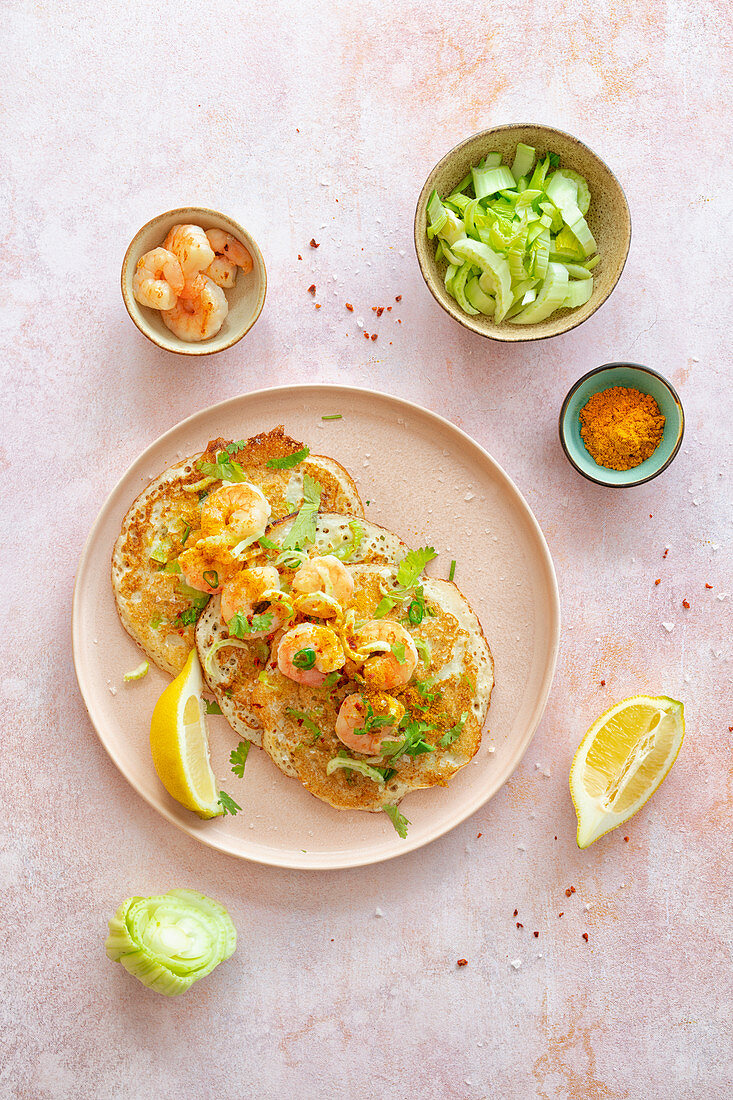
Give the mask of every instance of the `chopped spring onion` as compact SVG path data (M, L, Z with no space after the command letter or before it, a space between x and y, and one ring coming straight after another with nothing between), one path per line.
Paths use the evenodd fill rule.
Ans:
M219 584L218 572L215 570L205 570L202 575L203 579L210 588L213 589L217 588Z
M454 579L457 561L455 559L450 562L449 578L448 578L451 583Z
M325 421L337 420L343 418L343 414L330 414L328 415L322 415L321 419Z
M314 667L316 660L316 651L312 648L303 648L295 653L292 660L294 666L304 670L308 670Z
M123 675L123 680L127 682L139 680L146 676L149 670L149 662L143 661L139 666Z
M415 646L420 657L426 666L430 666L431 656L431 651L428 643L419 638L413 638Z
M443 199L433 190L427 205L427 236L436 241L436 260L445 259L444 287L467 315L493 317L495 324L507 319L516 324L538 323L556 310L585 304L593 293L589 273L598 262L596 241L586 220L591 198L586 180L571 169L559 167L559 155L550 152L537 160L535 149L519 143L510 171L497 152L489 154ZM557 265L565 270L565 277L558 274Z
M132 897L123 902L109 923L109 933L105 942L106 955L114 962L120 962L129 973L147 987L168 996L175 996L186 992L194 982L207 975L221 962L229 958L236 948L236 931L226 909L209 897L191 890L175 889L162 896Z

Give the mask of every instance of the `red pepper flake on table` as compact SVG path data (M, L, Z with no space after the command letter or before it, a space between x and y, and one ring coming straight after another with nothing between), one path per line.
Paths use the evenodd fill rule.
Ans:
M519 929L524 927L522 923L518 922L516 922L516 927Z
M600 681L600 686L603 687L607 684L606 683L605 679L604 679Z
M683 598L682 603L683 608L688 609L690 608L690 604L688 600Z
M669 548L667 547L664 551L663 556L662 554L663 559L666 559L668 555L669 551Z
M354 308L353 304L346 302L345 307L348 311L353 312Z
M372 341L376 341L377 339L377 334L375 333L376 334L371 334L371 337L370 337Z
M630 838L629 836L624 836L624 842L629 842Z
M468 965L468 960L464 958L460 958L462 959L457 960L457 966L459 967L463 967Z
M582 937L586 943L588 942L589 938L588 933L586 932L582 934Z
M315 295L316 291L316 286L315 284L311 284L308 288L308 292L312 294L313 295Z
M534 931L533 934L534 938L538 938L539 936L539 931Z
M513 915L515 918L518 914L518 909L515 909L513 913Z
M317 248L320 246L319 242L316 242L314 238L311 238L310 242L309 243L312 248Z
M705 583L705 588L708 589L712 589L713 587L711 584Z
M654 582L655 586L660 585L661 583L661 578L657 578Z
M399 295L395 297L395 301L399 303L402 299L402 295Z

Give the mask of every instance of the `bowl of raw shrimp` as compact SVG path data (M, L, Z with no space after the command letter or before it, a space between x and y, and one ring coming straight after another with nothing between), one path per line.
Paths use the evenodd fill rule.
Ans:
M265 264L258 245L244 227L228 216L212 209L196 207L185 207L168 211L150 220L136 234L125 253L121 276L122 295L129 315L141 333L162 349L184 355L207 355L230 348L250 330L260 315L265 301L267 281Z

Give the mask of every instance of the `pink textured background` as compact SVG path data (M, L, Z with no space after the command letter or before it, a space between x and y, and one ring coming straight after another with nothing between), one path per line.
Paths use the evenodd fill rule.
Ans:
M440 3L176 4L5 1L2 7L3 352L2 755L0 1094L13 1098L248 1097L601 1100L716 1100L731 1095L730 996L731 692L730 359L722 309L731 173L723 160L730 11L724 0L589 4L576 0L447 6ZM70 598L78 554L95 514L120 473L157 434L203 405L257 387L302 379L356 383L407 397L446 414L490 450L523 489L549 540L559 574L565 619L560 665L547 713L523 766L483 812L427 849L380 867L332 874L292 873L242 864L199 846L158 817L126 785L98 744L76 688L69 643ZM462 331L441 312L421 282L410 241L413 205L428 168L456 141L487 124L530 120L558 125L591 144L619 175L631 205L635 239L622 281L610 301L578 331L535 347L498 346ZM138 226L159 211L189 202L219 206L249 227L265 253L271 283L264 314L245 342L208 362L174 359L142 339L125 314L117 282L124 249ZM584 482L568 467L557 442L556 413L570 383L592 366L624 357L658 368L677 384L688 414L684 448L669 472L643 488L615 494ZM677 765L653 801L627 828L578 853L566 778L573 751L592 719L611 702L639 690L669 693L686 701L688 736ZM237 956L179 1002L155 998L103 957L105 921L123 897L175 885L199 887L227 904L241 934ZM376 321L370 308L402 294L400 306ZM379 340L364 341L357 316Z

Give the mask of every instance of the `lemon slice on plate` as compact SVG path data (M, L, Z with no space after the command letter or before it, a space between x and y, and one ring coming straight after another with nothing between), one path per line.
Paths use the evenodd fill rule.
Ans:
M641 808L664 780L676 758L684 737L684 704L670 698L637 695L616 704L599 717L587 732L576 753L570 770L570 790L578 820L577 843L580 848L585 848L606 833L629 819Z
M222 814L216 782L210 763L208 737L202 697L203 685L201 670L196 651L192 650L183 670L164 691L156 703L151 720L150 741L154 767L164 787L174 799L203 818L210 818Z

